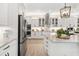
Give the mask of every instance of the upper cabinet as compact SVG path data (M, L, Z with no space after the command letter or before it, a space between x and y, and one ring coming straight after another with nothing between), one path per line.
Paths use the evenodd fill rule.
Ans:
M44 27L45 25L45 19L43 18L39 18L39 26Z
M13 28L16 38L18 33L18 32L17 28L18 30L18 4L16 3L12 3L8 4L8 26L12 28Z
M12 4L8 4L8 25L14 28L16 28L18 24L18 5L14 3L13 4L11 3Z
M41 26L41 18L39 18L39 26Z
M16 27L17 29L18 23L18 4L12 3L0 3L0 25L2 25L3 27L3 25L11 27L16 29L17 31Z
M45 25L45 19L40 17L41 18L34 18L27 16L29 17L26 17L27 22L29 25L30 23L32 27L44 27Z
M6 3L0 3L0 25L8 25L8 22L7 24L8 21L7 22L8 19L8 4Z
M42 19L42 24L43 28L45 24L45 19L43 17Z
M58 26L58 18L51 18L51 26Z

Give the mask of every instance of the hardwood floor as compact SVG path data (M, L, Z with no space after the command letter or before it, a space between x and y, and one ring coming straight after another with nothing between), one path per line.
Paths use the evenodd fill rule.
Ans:
M47 56L47 53L44 48L43 40L37 39L30 39L32 40L27 40L26 49L27 47L26 52L26 56Z

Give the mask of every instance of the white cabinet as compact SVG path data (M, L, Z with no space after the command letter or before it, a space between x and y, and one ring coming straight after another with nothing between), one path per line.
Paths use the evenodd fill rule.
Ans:
M8 12L8 4L6 3L0 3L0 25L7 25L8 24L7 22L8 18L7 20Z
M30 19L32 27L38 27L39 25L39 20L37 19L32 19L31 21Z
M10 44L10 49L9 50L10 56L17 56L18 55L17 52L18 54L17 50L18 52L17 47L17 40L16 40L11 43Z
M79 46L78 48L79 44L74 42L73 43L71 42L54 42L48 41L48 55L51 56L79 56Z
M8 45L4 46L4 47L0 49L0 56L9 56L9 53L10 45Z
M18 36L18 29L17 31L18 27L18 4L16 3L10 3L12 4L8 4L8 26L12 28L14 31L14 36L17 40L18 38L17 39Z
M17 41L15 40L13 41L0 49L0 56L17 56Z
M7 25L12 28L14 32L14 35L12 36L13 38L18 39L18 30L17 30L18 29L18 4L17 3L10 3L9 5L8 3L2 3L2 4L0 4L0 25ZM10 55L16 55L17 52L17 46L16 45L18 45L18 42L16 42L17 44L14 44L12 45L12 44L9 44L10 46L8 49L9 50ZM3 48L5 48L4 46L3 48L0 48L0 51L2 51L2 52L0 52L0 55L5 55L8 52L6 50L5 51L3 51ZM16 53L14 51L16 51ZM10 48L10 47L12 47ZM10 52L11 51L11 52ZM14 53L15 53L15 54Z
M10 53L9 48L3 52L0 56L10 56Z
M12 37L17 40L18 38L18 29L17 31L18 27L18 4L16 3L12 3L8 4L8 26L12 28L14 32L14 35ZM18 49L17 51L18 47L17 44L18 46L18 42L16 40L16 44L11 43L10 46L11 44L10 48L11 46L10 50L11 52L9 53L13 56L14 54L15 56L18 51ZM15 52L16 52L16 53L15 54Z

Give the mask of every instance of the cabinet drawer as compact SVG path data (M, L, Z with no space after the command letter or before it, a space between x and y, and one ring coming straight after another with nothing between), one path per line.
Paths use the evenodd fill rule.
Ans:
M18 52L17 47L17 40L14 40L14 41L10 43L10 49L9 50L10 56L17 56L17 50Z
M0 55L1 56L10 56L10 54L9 50L4 52Z
M7 45L1 49L1 51L0 51L0 56L3 56L3 54L8 55L8 52L7 51L9 51L10 48L10 45ZM7 53L5 53L6 51Z
M0 56L16 56L17 54L17 40L15 40L13 41L7 45L0 49Z

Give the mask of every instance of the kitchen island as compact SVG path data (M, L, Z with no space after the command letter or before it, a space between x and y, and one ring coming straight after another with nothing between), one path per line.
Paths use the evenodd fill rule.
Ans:
M59 39L54 37L53 39L53 37L47 40L48 41L47 44L48 46L47 47L48 55L51 56L79 56L79 34L74 34L76 35L72 35L71 34L70 39ZM52 35L51 34L51 36L52 36Z

